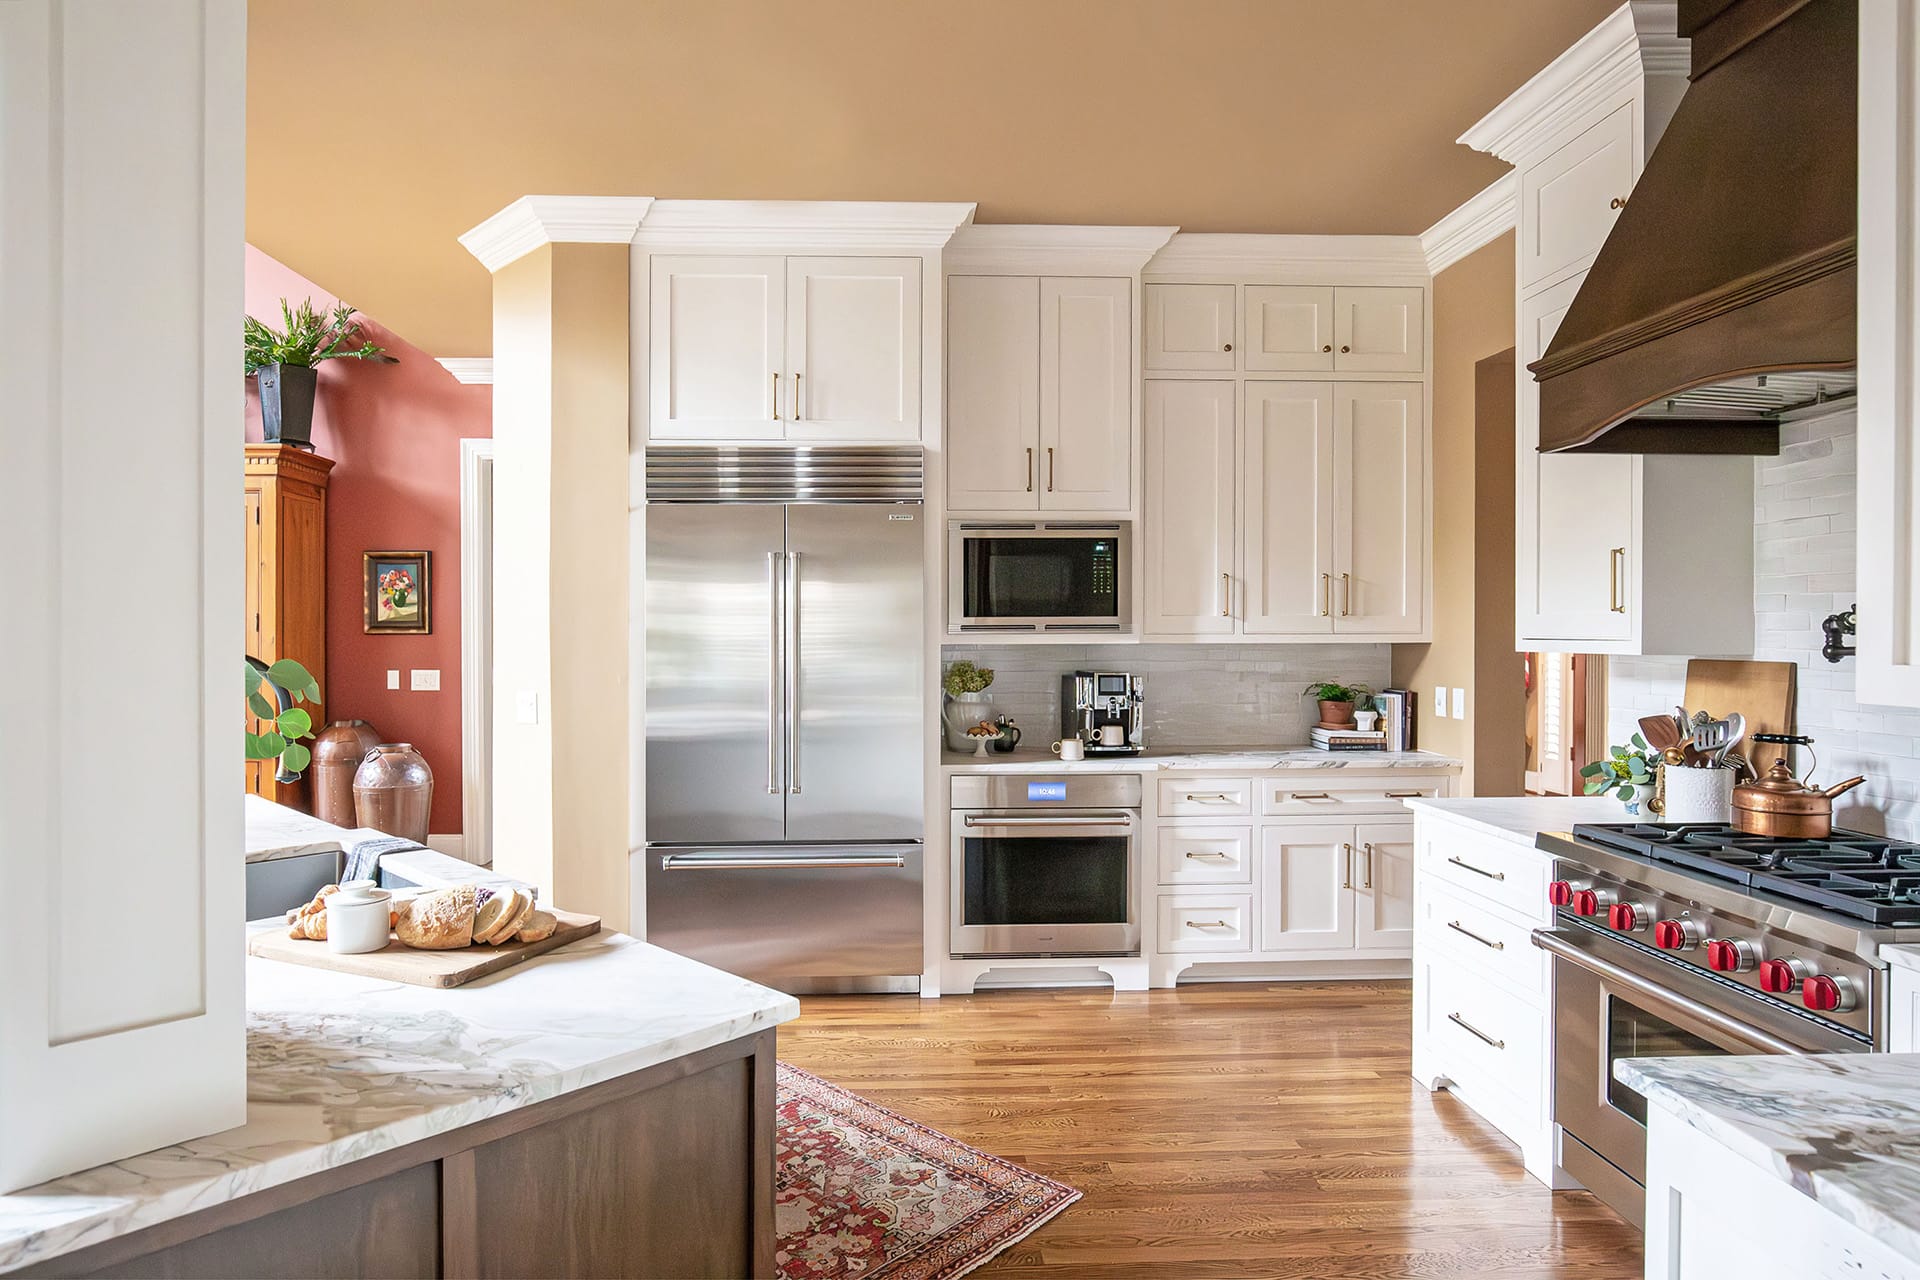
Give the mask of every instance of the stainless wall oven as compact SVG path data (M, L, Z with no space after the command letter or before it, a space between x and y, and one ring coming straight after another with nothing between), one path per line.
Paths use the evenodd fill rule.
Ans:
M948 631L952 634L1008 632L1122 632L1130 629L1130 530L1127 524L1065 521L1036 522L955 520L949 523Z
M1138 774L1087 774L1068 777L1029 775L966 775L953 778L950 853L950 952L956 957L1123 956L1140 954L1141 930L1137 896L1142 783Z

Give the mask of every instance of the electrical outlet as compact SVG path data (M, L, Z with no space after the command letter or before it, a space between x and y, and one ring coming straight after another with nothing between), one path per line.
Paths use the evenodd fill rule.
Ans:
M441 687L440 680L440 671L436 669L415 669L410 672L410 688L414 691L439 691Z
M389 669L386 674L386 687L390 690L399 690L401 686L400 679L400 671L396 669Z
M1455 719L1465 720L1466 716L1466 692L1463 688L1455 687L1452 691L1452 714Z
M537 690L519 690L516 696L516 718L518 723L525 725L534 725L539 723L539 702Z
M1446 718L1448 713L1448 692L1446 686L1435 686L1433 692L1433 714L1435 718Z

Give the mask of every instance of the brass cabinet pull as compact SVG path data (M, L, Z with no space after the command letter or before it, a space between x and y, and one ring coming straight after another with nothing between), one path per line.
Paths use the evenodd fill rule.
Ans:
M772 420L779 421L781 417L779 410L779 391L778 386L780 374L776 370L772 375Z
M1195 860L1233 861L1230 856L1218 851L1187 851L1184 855L1186 859Z
M1226 929L1231 928L1230 924L1224 920L1218 920L1210 922L1189 920L1185 922L1188 928L1197 930L1214 929Z
M1026 450L1027 464L1027 472L1026 491L1030 493L1034 491L1035 484L1034 473L1035 450L1029 446Z
M1389 791L1385 792L1385 797L1402 799L1409 798L1420 798L1424 796L1425 792L1417 791Z
M1613 210L1622 210L1627 206L1628 198L1616 196L1610 200L1609 208Z
M1320 616L1326 617L1331 615L1331 587L1332 577L1330 573L1321 573L1323 589L1323 598Z
M801 382L802 376L798 371L793 374L794 389L792 419L797 422L802 420L802 401Z
M1048 475L1047 486L1047 492L1053 492L1055 488L1055 466L1054 457L1055 451L1053 447L1048 447L1046 451Z
M1504 942L1491 940L1476 933L1464 927L1457 921L1449 921L1447 927L1490 949L1497 951L1504 951Z
M1231 578L1229 573L1224 572L1220 575L1222 586L1222 598L1221 617L1231 617Z
M1616 547L1609 550L1610 583L1609 588L1609 607L1611 612L1626 613L1624 585L1626 552L1626 547Z
M1474 1036L1490 1046L1498 1050L1505 1050L1505 1040L1497 1040L1474 1027L1463 1019L1458 1013L1448 1013L1447 1018Z
M1352 856L1354 851L1352 843L1344 843L1342 847L1344 852L1345 866L1343 882L1343 888L1349 890L1353 889L1352 876Z
M1184 793L1183 800L1187 802L1213 804L1229 804L1234 802L1234 797L1222 792L1212 793Z
M1450 864L1484 877L1497 881L1504 881L1506 877L1504 872L1490 872L1461 860L1457 857L1450 856L1447 860Z
M1373 889L1373 878L1372 874L1374 845L1370 842L1363 843L1363 888L1369 890Z
M1291 792L1288 798L1295 801L1308 800L1331 800L1329 793L1323 792L1313 793Z
M1351 616L1351 579L1349 573L1344 572L1340 575L1343 600L1341 612L1342 617Z

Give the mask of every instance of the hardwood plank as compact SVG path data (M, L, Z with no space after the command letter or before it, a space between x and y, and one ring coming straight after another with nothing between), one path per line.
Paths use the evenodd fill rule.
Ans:
M923 1123L1082 1189L1082 1201L975 1274L1094 1280L1156 1274L1198 1278L1262 1276L1278 1280L1625 1279L1641 1276L1641 1236L1587 1193L1552 1193L1524 1173L1516 1148L1449 1094L1425 1092L1409 1075L1410 992L1404 981L1211 984L1138 994L1092 989L992 992L924 1001L914 996L808 997L800 1020L781 1029L782 1057Z

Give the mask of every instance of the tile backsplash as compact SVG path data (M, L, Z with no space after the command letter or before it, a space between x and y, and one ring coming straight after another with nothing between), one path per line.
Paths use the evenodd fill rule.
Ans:
M965 658L997 672L990 692L998 713L1011 716L1026 734L1023 746L1046 744L1059 735L1060 676L1076 670L1124 671L1143 676L1150 746L1182 748L1221 745L1304 745L1318 708L1303 694L1308 685L1327 679L1355 683L1377 690L1389 682L1390 648L1386 645L1135 645L945 645L942 665Z
M1783 426L1781 455L1756 459L1756 659L1798 663L1798 731L1813 738L1818 764L1815 780L1828 785L1859 773L1870 782L1835 800L1836 823L1905 839L1920 839L1920 710L1862 705L1854 697L1854 659L1831 665L1820 656L1822 618L1855 604L1856 457L1854 413L1847 412ZM1624 742L1644 715L1670 711L1683 700L1686 658L1616 657L1609 661L1609 741Z

